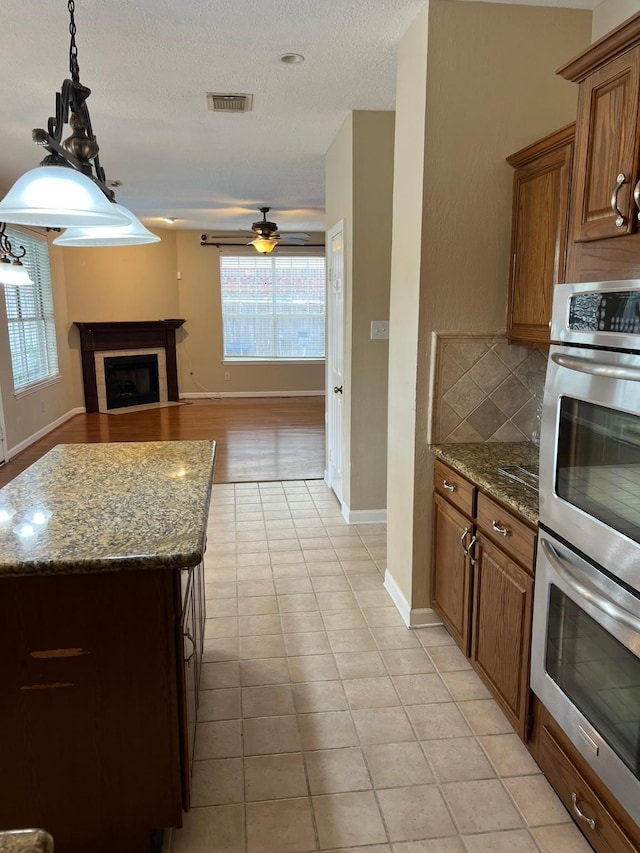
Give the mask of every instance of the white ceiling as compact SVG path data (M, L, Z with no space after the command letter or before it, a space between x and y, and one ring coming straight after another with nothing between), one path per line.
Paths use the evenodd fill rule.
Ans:
M116 198L148 223L160 223L160 216L178 217L175 227L211 230L248 228L259 217L258 207L268 205L281 230L322 230L324 226L324 155L350 109L387 110L394 108L396 46L422 6L425 0L272 0L268 3L235 0L76 0L77 43L81 82L93 91L88 103L107 178L123 181ZM7 189L18 176L38 163L44 153L31 142L31 128L44 127L55 108L55 94L68 73L68 12L65 0L3 0L0 4L1 132L0 185ZM253 93L253 111L242 116L207 112L207 91ZM306 61L285 66L278 57L287 52L302 53Z

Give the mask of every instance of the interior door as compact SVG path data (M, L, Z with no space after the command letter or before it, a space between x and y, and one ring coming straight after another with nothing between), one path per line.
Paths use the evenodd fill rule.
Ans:
M344 383L344 223L342 219L328 232L327 249L328 290L327 297L327 390L326 394L327 422L327 454L325 480L342 502L343 452Z

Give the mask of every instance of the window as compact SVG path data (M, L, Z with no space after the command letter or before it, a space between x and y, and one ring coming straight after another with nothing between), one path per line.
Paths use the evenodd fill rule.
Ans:
M292 360L323 359L325 354L325 257L247 256L222 256L221 258L221 280L224 352L224 360Z
M6 233L14 246L25 246L26 254L22 261L34 282L34 286L18 286L4 285L10 348L15 392L19 391L58 375L58 364L52 294L47 241L24 233L7 229Z

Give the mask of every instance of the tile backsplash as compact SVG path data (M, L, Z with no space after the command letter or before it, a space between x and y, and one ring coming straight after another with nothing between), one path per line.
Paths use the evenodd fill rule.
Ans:
M504 335L435 333L435 354L431 442L436 443L457 443L530 440L538 429L547 363L546 348L535 348L509 344Z

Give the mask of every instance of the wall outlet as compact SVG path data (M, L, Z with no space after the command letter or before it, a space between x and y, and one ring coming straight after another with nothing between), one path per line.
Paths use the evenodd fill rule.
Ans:
M370 340L389 340L389 321L371 321Z
M224 380L226 381L230 381L230 372L226 371L224 374Z

